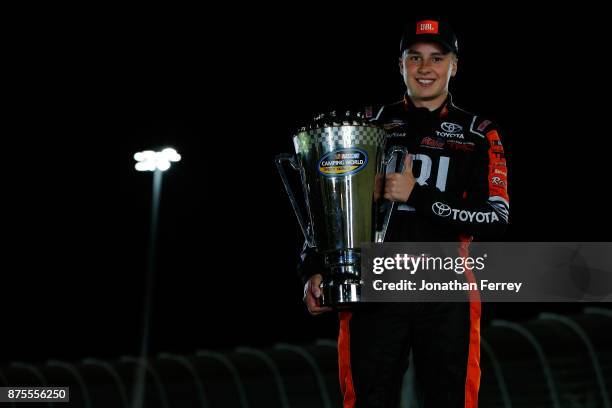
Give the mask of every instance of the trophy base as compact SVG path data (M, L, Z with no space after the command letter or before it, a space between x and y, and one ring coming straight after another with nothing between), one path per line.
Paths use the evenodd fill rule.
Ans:
M330 282L321 282L321 306L330 307L341 310L351 309L357 304L362 302L361 290L363 283L362 281L354 281L346 280L340 283Z

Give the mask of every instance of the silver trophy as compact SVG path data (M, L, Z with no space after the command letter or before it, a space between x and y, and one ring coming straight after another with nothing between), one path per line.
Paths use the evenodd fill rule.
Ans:
M359 117L352 117L348 112L342 119L334 114L317 118L313 124L300 130L293 138L296 155L280 154L274 160L308 246L314 247L324 260L321 305L344 309L362 301L362 286L360 256L360 244L384 241L394 203L382 199L384 176L388 167L392 171L401 171L406 153L405 147L394 147L385 152L386 134L383 128ZM306 211L299 206L284 170L283 163L289 163L293 169L299 171Z

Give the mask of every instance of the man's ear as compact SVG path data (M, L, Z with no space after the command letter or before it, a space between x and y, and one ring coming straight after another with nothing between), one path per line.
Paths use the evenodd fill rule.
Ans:
M458 59L455 55L453 58L451 69L451 77L455 77L456 73L457 75L458 65Z
M400 55L399 60L399 66L398 64L400 73L403 77L403 72L404 68L403 63L403 59Z

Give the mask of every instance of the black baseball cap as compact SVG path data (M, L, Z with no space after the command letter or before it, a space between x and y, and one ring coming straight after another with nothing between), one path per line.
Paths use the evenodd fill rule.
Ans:
M458 55L458 43L457 38L451 26L445 20L434 17L422 17L414 20L407 24L403 32L400 44L400 55L414 43L424 41L436 42L440 44L449 52L453 52Z

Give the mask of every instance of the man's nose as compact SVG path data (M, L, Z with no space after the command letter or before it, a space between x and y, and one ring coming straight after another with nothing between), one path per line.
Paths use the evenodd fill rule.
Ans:
M430 68L430 65L428 61L424 60L419 64L418 69L418 71L421 73L425 72L429 72Z

